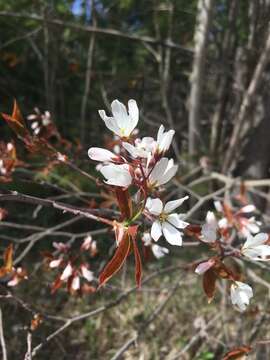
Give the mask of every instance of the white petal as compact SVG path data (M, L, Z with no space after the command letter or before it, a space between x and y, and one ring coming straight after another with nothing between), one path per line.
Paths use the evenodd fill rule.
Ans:
M158 131L157 138L157 142L160 143L164 132L164 126L161 124Z
M183 245L182 244L182 237L180 232L173 226L166 222L165 221L162 225L162 229L164 236L169 244L179 246Z
M205 242L210 242L208 243L215 242L217 238L217 234L216 227L213 227L211 224L207 223L202 226L201 235L202 233L202 240Z
M105 123L106 127L114 133L119 136L121 136L121 131L116 122L114 118L112 117L107 117L105 111L103 110L99 110L99 114Z
M80 278L77 276L75 276L72 281L71 288L76 291L80 289Z
M244 248L251 247L253 247L264 244L268 239L268 234L264 233L260 233L254 236L250 235L249 235L244 245Z
M157 259L164 257L165 255L169 253L169 250L167 248L159 246L160 245L154 244L152 246L152 251L154 255Z
M126 142L122 142L123 147L127 150L129 154L133 156L135 159L138 156L135 146L134 146L131 144Z
M118 127L121 129L125 129L127 126L129 121L127 111L125 105L120 102L121 101L115 100L111 103L111 105L113 116L116 122Z
M173 137L175 133L175 131L173 130L169 130L168 132L164 133L161 140L158 145L159 151L162 152L166 152L169 148L171 144Z
M110 151L102 148L94 147L93 147L88 150L88 155L92 160L99 161L103 162L110 161L117 156Z
M146 202L146 207L150 213L156 216L160 215L163 209L163 205L162 201L158 198L154 199L150 198L148 198Z
M208 211L206 217L206 222L212 225L213 226L217 227L218 226L215 214L211 211Z
M262 261L268 261L270 260L269 255L270 257L270 246L266 245L259 245L255 247L249 247L241 250L241 253L245 256L253 260Z
M214 201L214 205L217 211L219 212L223 212L223 208L221 202L219 201Z
M64 281L66 280L72 275L73 269L70 263L68 263L68 264L65 268L62 274L61 275L60 280Z
M178 165L173 165L174 163L173 159L170 159L168 163L168 165L165 171L160 178L158 182L160 186L170 181L175 175L178 169Z
M189 198L189 196L185 196L185 197L175 200L167 202L165 205L164 210L165 213L169 213L171 212L183 204L183 202Z
M150 233L146 232L144 232L142 238L142 240L145 246L150 246L152 242L152 239Z
M151 230L151 236L156 242L160 238L162 234L162 230L160 222L156 220L152 225Z
M169 160L166 158L161 158L156 164L149 177L149 178L152 183L158 181L158 184L160 178L164 173L165 172L168 165Z
M228 220L225 218L223 218L218 221L218 225L220 228L224 228L228 227Z
M253 233L251 234L255 234L259 232L260 230L260 228L256 222L253 222L249 221L246 225L246 227L247 231Z
M256 209L257 208L253 205L247 205L243 207L239 210L239 212L244 213L254 212Z
M121 165L109 164L111 165L106 165L101 168L100 171L105 178L107 179L106 183L110 185L127 187L128 186L132 183L132 178L129 172L128 167L127 165Z
M139 118L139 112L137 104L135 100L132 99L128 101L128 108L130 119L131 119L130 124L130 131L133 131L137 125Z
M85 265L82 265L81 267L81 271L84 278L90 282L94 279L93 272L88 269Z
M177 228L182 229L186 228L186 227L190 224L180 219L178 214L174 213L172 214L171 214L167 217L166 221L168 222Z
M56 260L52 260L49 264L50 269L51 268L55 268L59 266L62 261L62 259L54 259Z

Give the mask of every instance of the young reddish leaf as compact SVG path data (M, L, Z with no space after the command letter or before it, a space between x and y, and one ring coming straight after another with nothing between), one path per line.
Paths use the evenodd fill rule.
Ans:
M122 218L122 220L130 218L132 213L132 204L130 196L128 190L123 190L123 189L119 187L120 188L116 188L115 191L119 207L121 212Z
M113 257L105 267L99 277L99 287L101 286L111 278L115 273L119 271L126 259L129 253L131 245L130 238L127 233L125 235L118 246L115 253Z
M139 287L141 286L142 270L142 266L140 254L136 240L136 236L138 231L138 225L134 225L134 226L129 227L128 231L132 239L134 253L135 259L135 277L137 286Z
M235 280L239 280L238 276L234 274L232 270L227 267L222 261L218 260L217 259L214 268L214 270L217 276L222 278L225 279Z
M53 283L51 289L51 294L53 294L62 286L63 282L60 278L61 276L59 275Z
M13 267L13 244L9 245L7 249L5 250L4 255L4 266L6 270L7 273L11 272Z
M185 234L189 236L195 236L196 238L200 239L201 233L201 226L199 225L188 225L184 230Z
M35 314L31 321L31 323L30 327L31 331L35 331L41 324L43 321L43 317L42 315L38 313L39 314Z
M4 114L6 113L1 113L2 116L12 130L19 136L24 137L22 138L26 137L30 135L26 127L21 113L17 103L15 99L14 102L12 115Z
M233 222L233 215L232 210L228 204L224 203L223 203L222 207L223 207L224 214L230 224L231 223Z
M213 300L215 292L216 287L216 283L217 277L213 269L211 268L203 274L203 288L205 293L208 298L208 302L210 303Z
M251 352L252 348L249 346L240 346L242 347L235 348L226 353L222 359L223 360L242 360L246 359L246 355L250 352Z
M217 258L211 258L206 261L201 262L198 264L197 262L197 265L195 269L195 273L199 274L199 275L203 274L215 265L216 259Z

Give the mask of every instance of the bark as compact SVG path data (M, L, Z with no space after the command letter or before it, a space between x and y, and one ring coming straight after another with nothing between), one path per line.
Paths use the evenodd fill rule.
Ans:
M189 155L192 157L197 154L200 137L200 114L202 91L203 85L204 69L208 39L211 17L214 1L212 0L199 0L197 14L197 23L194 36L194 40L195 44L194 53L193 67L190 81L191 83L191 87L189 105L190 109L189 114Z
M228 102L229 96L231 89L230 84L231 78L231 74L230 72L231 68L230 61L233 57L234 48L235 48L234 42L235 34L235 26L237 14L238 2L237 0L231 0L228 17L228 28L224 36L223 42L223 46L221 64L223 70L221 74L221 78L219 83L217 97L217 103L215 111L212 119L211 136L210 145L210 149L212 157L216 156L216 151L219 144L222 122L225 116L226 107Z
M269 26L267 33L265 44L264 48L260 56L247 90L243 98L239 112L236 119L229 145L225 158L223 168L223 172L225 173L232 170L233 165L239 143L242 133L242 129L248 116L248 114L255 98L257 91L262 84L264 71L269 61L270 57L270 28Z
M86 117L87 107L90 91L91 81L92 71L93 59L95 43L95 32L93 32L90 36L88 49L87 58L86 68L85 79L85 86L81 107L81 124L80 135L81 143L84 144L85 140L85 131ZM93 6L91 1L92 13L93 25L95 28L96 24L96 20Z

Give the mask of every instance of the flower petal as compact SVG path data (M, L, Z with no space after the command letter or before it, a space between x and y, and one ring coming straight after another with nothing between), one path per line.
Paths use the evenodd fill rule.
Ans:
M156 164L149 177L151 183L159 182L160 177L163 175L168 165L169 160L167 159L169 158L161 158Z
M112 161L113 158L116 158L116 155L110 151L102 148L95 147L91 147L88 151L88 155L92 160L104 162L108 161Z
M249 235L243 247L243 248L252 247L253 247L264 244L268 239L268 234L264 233L260 233L254 236L250 235Z
M182 246L182 237L180 232L173 226L166 222L165 221L162 225L162 229L164 236L169 244L178 246Z
M189 198L189 196L185 196L185 197L175 200L167 202L165 205L164 210L165 213L169 213L171 212L183 204L183 202Z
M160 245L154 244L152 246L152 251L154 256L158 259L162 258L163 257L170 252L169 251L167 248L159 246Z
M162 228L160 223L157 219L152 225L151 230L151 236L155 241L159 241L158 240L162 235Z
M129 172L128 167L126 164L120 165L111 164L103 166L100 170L100 171L105 178L107 179L106 183L110 185L126 187L130 185L132 182L132 178L130 173Z
M137 125L139 118L139 110L136 101L132 99L131 98L128 102L128 108L130 119L130 132L134 130L134 129Z
M107 116L104 110L99 110L99 114L105 123L106 127L114 133L119 136L121 136L121 131L116 122L114 118L112 117L107 117Z
M148 198L146 202L146 207L150 213L156 216L159 216L161 213L163 209L163 205L162 201L158 198L154 199L150 198Z
M178 214L174 213L169 215L168 216L166 220L168 222L174 226L179 229L183 229L187 227L190 224L180 219Z
M126 108L124 104L117 100L115 100L111 103L111 107L114 119L115 120L117 125L120 129L124 129L127 127L129 120Z

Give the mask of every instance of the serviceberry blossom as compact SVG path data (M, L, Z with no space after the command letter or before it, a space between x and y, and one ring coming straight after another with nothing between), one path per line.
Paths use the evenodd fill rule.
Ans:
M112 162L118 159L119 157L112 152L108 150L101 148L95 147L91 147L88 151L88 155L90 158L91 159L95 161L106 162Z
M175 175L178 169L178 165L175 165L173 159L163 158L161 158L156 164L153 169L150 173L148 178L149 186L152 187L157 187L163 185L171 180Z
M257 221L254 216L249 218L245 215L255 211L256 210L255 206L250 204L246 205L234 213L231 208L227 204L216 201L214 204L217 211L223 215L221 219L218 222L219 228L225 231L232 227L236 228L240 237L246 237L250 234L257 234L260 230L261 222Z
M161 125L158 131L157 138L157 152L160 153L165 153L169 148L172 142L173 137L175 133L175 131L174 130L170 130L166 132L164 131L165 129L163 125Z
M157 154L164 154L169 148L171 144L175 132L174 130L170 130L166 132L163 125L161 125L158 131L157 140L155 140L151 137L145 137L141 139L137 138L134 142L134 145L124 142L123 147L128 151L131 156L135 158L139 157L144 158L150 158Z
M201 240L204 242L208 243L212 243L216 241L217 240L217 236L218 224L217 220L213 212L209 211L208 210L206 217L206 222L207 223L203 224L201 232Z
M163 235L169 244L173 245L182 246L182 235L179 229L183 229L189 224L181 219L179 214L171 212L180 206L189 197L186 196L177 200L167 202L164 207L162 201L158 198L154 199L148 198L146 202L146 208L150 214L154 217L154 221L151 228L151 234L152 238L156 241Z
M102 174L106 179L105 183L109 185L111 185L123 187L128 187L132 182L132 177L130 173L130 170L129 165L125 164L120 165L112 164L107 164L109 165L105 165L100 168L100 171Z
M230 292L232 304L241 312L245 311L247 307L249 304L250 300L253 296L253 291L251 287L247 284L243 283L244 282L235 281L231 286Z
M124 104L115 99L111 104L111 106L113 117L108 117L104 110L99 110L99 114L105 123L106 127L110 130L115 134L122 138L128 138L137 125L139 118L139 111L135 100L128 100L128 113Z
M157 244L153 243L151 236L149 232L144 232L142 238L142 240L144 244L144 246L149 247L151 247L152 252L155 257L155 258L159 259L163 257L167 254L169 253L169 251L168 249Z
M264 243L268 240L269 236L265 233L259 233L254 236L250 235L248 235L247 239L242 248L241 249L241 254L244 256L249 258L253 260L262 261L266 261L270 260L270 246Z

